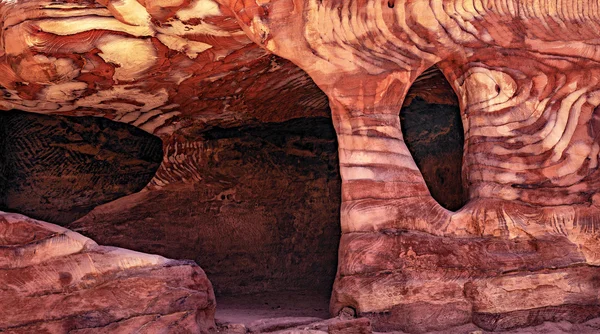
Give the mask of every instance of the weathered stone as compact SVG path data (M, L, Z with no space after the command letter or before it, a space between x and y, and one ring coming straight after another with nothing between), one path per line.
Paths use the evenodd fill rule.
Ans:
M329 296L335 273L340 232L339 223L340 184L334 131L328 118L312 118L240 128L216 129L199 134L205 138L194 142L175 142L167 146L165 160L155 179L160 186L150 186L145 191L125 197L94 209L90 214L67 226L102 243L149 253L156 253L170 258L193 259L207 272L218 296L292 289L315 290Z
M371 322L366 318L360 318L356 319L348 320L334 323L328 326L328 334L368 334L372 333Z
M4 301L0 307L0 331L15 333L49 332L58 333L75 331L79 333L100 332L128 332L139 331L149 333L165 331L171 329L184 333L205 333L214 326L215 299L211 284L202 270L194 262L170 260L160 256L145 254L119 248L100 246L90 239L59 226L31 219L21 215L0 213L0 248L8 261L0 262L0 286L0 300Z
M1 2L2 40L0 55L0 108L52 113L102 116L137 126L164 139L166 159L146 190L100 207L73 225L84 231L95 229L117 241L145 239L142 246L160 248L173 243L199 244L203 230L196 227L197 211L222 224L208 229L208 249L221 247L214 240L244 240L228 251L235 256L238 249L252 249L277 224L276 239L294 243L294 219L286 214L270 220L267 206L243 207L230 190L245 177L273 203L281 192L300 193L304 186L325 189L323 181L292 185L286 169L242 175L231 182L232 169L214 175L211 183L203 173L204 132L214 126L228 128L274 120L281 122L306 115L326 116L328 102L338 143L341 184L341 234L340 257L331 306L334 313L346 307L370 318L375 329L423 332L474 322L488 329L516 328L551 321L581 322L598 315L597 272L600 261L600 184L599 161L600 87L599 18L596 2L516 0L505 1L423 0L334 1L286 0L99 1L64 2L34 0ZM416 165L401 130L400 108L414 98L408 91L421 75L440 76L430 68L437 66L457 94L464 131L461 186L469 200L455 213L435 200L423 174L435 171ZM206 190L208 201L182 208L180 214L151 207L160 203L171 208ZM252 268L251 283L261 282L258 273L278 261L253 270L251 261L235 261L240 268ZM168 236L163 221L183 218L180 231ZM306 150L286 146L284 157L307 154ZM286 249L285 265L291 264L300 248ZM43 261L45 255L34 255L30 262ZM435 101L435 88L424 93ZM456 153L440 157L456 161ZM282 185L291 185L279 192L271 190ZM71 280L66 274L59 277L61 283ZM245 149L242 139L231 141ZM126 226L132 216L137 222Z
M67 224L83 216L97 206L143 189L152 178L158 168L163 156L161 140L131 125L120 123L97 117L73 117L40 115L29 113L12 111L0 113L0 189L0 208L16 211L30 217L62 225Z
M248 331L251 333L256 333L273 332L288 329L294 327L311 324L315 322L322 321L323 319L311 317L285 317L281 318L275 318L263 319L255 321L248 325Z

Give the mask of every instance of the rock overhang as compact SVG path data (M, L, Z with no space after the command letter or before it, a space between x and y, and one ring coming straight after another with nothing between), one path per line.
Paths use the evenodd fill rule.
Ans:
M12 22L7 28L20 29L5 48L6 79L0 82L6 91L3 105L38 111L98 115L128 122L166 138L175 133L185 137L195 133L192 124L236 123L236 115L250 111L251 117L260 119L292 104L299 114L327 114L330 106L340 148L342 187L342 248L348 250L348 258L340 257L341 267L383 258L382 248L370 248L359 242L358 234L376 237L378 245L405 245L403 230L419 231L435 237L484 239L493 238L518 243L522 240L537 242L559 237L579 247L570 253L574 264L598 264L596 229L598 213L595 191L598 145L593 125L598 102L594 72L598 59L593 24L580 29L575 12L597 21L588 10L557 11L532 1L489 2L486 8L478 1L460 5L454 0L431 5L424 1L364 4L350 3L267 1L218 5L210 1L180 2L164 5L146 4L146 10L134 1L87 5L100 12L88 22L102 26L101 32L72 24L71 19L38 19L27 24ZM431 196L402 138L398 113L410 86L420 74L436 63L459 96L465 130L464 174L471 201L456 213L441 208ZM368 271L375 269L382 279L372 281L359 275L354 284L340 272L333 312L350 304L367 315L412 307L411 303L391 298L383 302L368 299L364 291L353 291L355 285L367 284L378 292L411 296L422 302L431 296L395 287L420 282L419 274L411 278L385 273L403 268L400 262L374 261ZM465 311L454 318L459 322L474 316L468 309L482 300L459 297L469 280L447 289L457 293L439 308L444 313L455 304ZM236 102L236 94L246 94L258 85L243 85L249 79L273 93L265 97L259 89L253 97L259 114ZM74 57L54 58L42 54L47 46L52 54L73 53L73 46L85 48ZM269 55L265 49L292 61L310 75L325 95L294 65ZM82 46L56 33L67 29L89 44ZM492 310L478 304L476 314L509 313L515 310ZM137 60L122 52L124 44L133 46ZM559 278L546 276L549 285L564 286ZM82 13L81 5L61 4L74 12ZM135 6L149 15L126 15ZM391 316L384 323L411 322ZM554 306L534 303L527 310ZM509 247L504 253L511 255L520 252ZM521 279L541 280L540 276L528 276ZM57 91L47 84L56 79ZM497 287L510 283L494 281Z

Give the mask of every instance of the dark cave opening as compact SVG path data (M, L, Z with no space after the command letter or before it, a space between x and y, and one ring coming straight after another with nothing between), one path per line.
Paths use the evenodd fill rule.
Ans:
M336 135L330 118L320 117L292 119L282 122L232 128L213 128L199 135L210 148L207 158L208 163L202 174L214 180L226 180L233 183L229 188L232 200L242 211L229 210L231 217L215 216L206 220L220 222L220 228L233 231L231 218L244 219L246 234L236 234L240 239L221 241L221 245L214 245L212 256L197 260L211 278L217 295L225 296L247 292L254 293L268 291L299 290L315 290L328 298L336 272L338 243L341 235L339 220L341 188ZM226 203L219 204L223 213ZM260 233L260 239L255 239L255 233Z
M242 299L250 305L258 298L262 302L246 309L262 312L287 312L285 299L295 300L293 305L313 305L297 309L298 314L325 315L337 267L337 254L341 231L339 221L341 188L335 131L329 117L298 118L276 123L262 123L231 128L208 128L196 134L197 150L190 151L191 157L175 168L190 168L189 161L198 162L191 167L200 178L192 179L186 175L162 188L138 193L155 174L163 157L162 141L134 127L101 118L52 116L13 111L0 114L2 189L1 210L21 213L34 218L62 225L91 238L102 245L115 246L177 259L192 259L204 269L212 283L220 304L226 306L229 300L235 308Z
M116 246L178 259L192 259L204 269L212 283L219 302L221 317L240 316L238 308L243 307L249 318L280 314L326 316L328 301L336 272L340 230L341 185L336 136L330 117L297 118L275 123L263 123L226 128L212 127L196 133L196 146L193 169L198 179L183 178L164 187L137 194L153 176L163 158L161 140L134 127L100 118L51 116L17 112L0 113L2 209L63 225L104 245ZM454 113L457 107L427 102L415 96L401 114L405 139L435 198L448 207L460 205L460 160L462 156L462 137L456 137L455 129L462 135L459 117ZM91 210L111 201L111 210L95 210L92 215L85 215ZM455 193L438 196L431 184Z
M418 85L427 87L431 90L430 94L437 94L433 98L418 96L411 96L411 90L408 94L409 98L400 113L402 133L406 144L423 176L433 198L446 209L453 211L460 209L467 202L467 195L462 183L462 165L464 138L463 127L456 95L452 96L440 96L438 91L446 95L453 94L452 89L439 70L434 69L423 75L422 83L417 79Z
M133 126L103 118L87 116L83 117L44 115L13 110L0 113L0 210L22 213L33 218L61 225L65 225L85 215L96 206L139 191L147 184L154 175L162 159L162 143L160 139Z

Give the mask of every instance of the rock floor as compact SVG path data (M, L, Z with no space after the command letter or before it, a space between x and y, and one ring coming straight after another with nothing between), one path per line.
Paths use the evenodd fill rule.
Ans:
M264 293L236 296L223 296L217 298L217 309L215 317L217 323L225 324L236 323L248 326L254 322L270 318L282 318L286 317L307 318L316 318L325 319L329 318L329 294L301 291L286 291L284 292L276 292Z
M342 318L330 318L328 310L329 304L329 295L325 293L319 293L307 291L285 291L233 296L227 296L217 297L216 321L218 328L215 333L231 334L258 333L299 334L350 333L356 334L365 333L371 333L369 325L356 319ZM537 326L493 333L510 334L600 334L600 317L581 324L573 324L566 322L551 323L547 322ZM432 332L430 334L487 334L492 332L483 331L472 323L442 331ZM390 332L390 334L409 334L401 331Z

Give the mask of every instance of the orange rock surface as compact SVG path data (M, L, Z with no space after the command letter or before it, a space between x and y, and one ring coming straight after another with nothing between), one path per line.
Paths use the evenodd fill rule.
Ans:
M331 0L268 0L64 1L29 0L0 2L2 41L0 52L0 107L48 114L101 116L138 127L163 139L165 157L146 191L124 201L124 208L132 208L148 194L197 177L201 133L214 126L229 127L298 118L331 116L337 137L341 183L341 237L338 268L331 305L333 315L348 307L371 319L373 329L424 332L472 322L487 330L511 329L552 321L582 322L600 316L597 287L600 259L598 232L600 225L598 113L600 102L599 29L598 3L566 0L448 0L438 1L416 0L337 1ZM455 197L467 203L453 212L436 201L404 140L399 111L417 96L434 103L455 103L447 85L425 84L428 77L440 77L439 69L457 96L464 133L461 190ZM96 216L118 208L119 204L99 208ZM94 217L82 217L80 229ZM178 200L184 208L192 197Z

